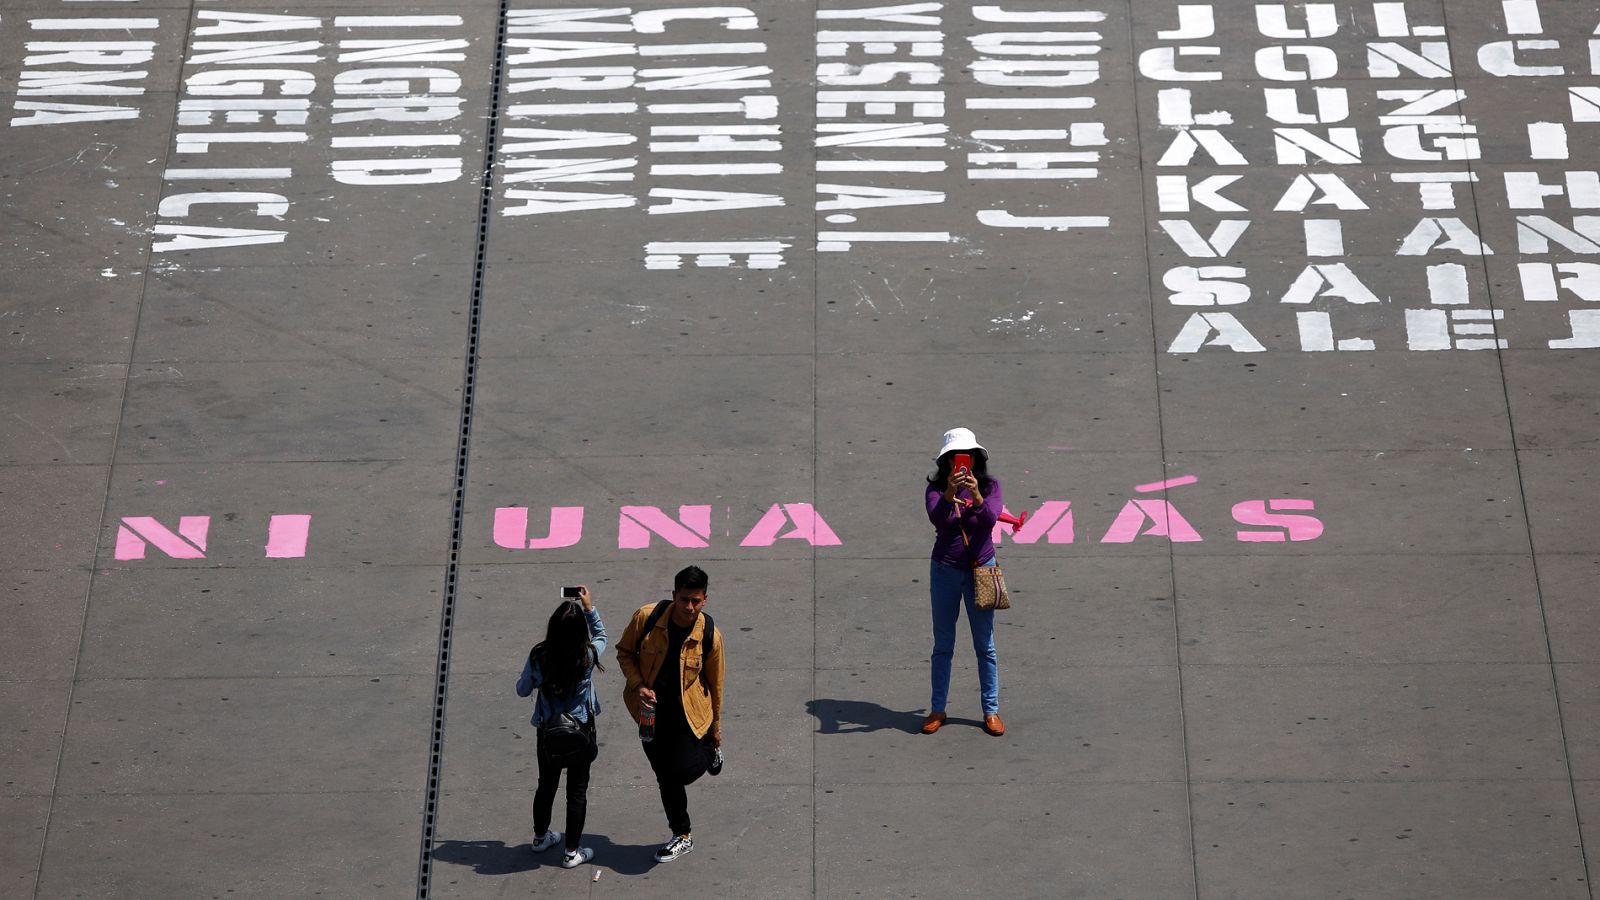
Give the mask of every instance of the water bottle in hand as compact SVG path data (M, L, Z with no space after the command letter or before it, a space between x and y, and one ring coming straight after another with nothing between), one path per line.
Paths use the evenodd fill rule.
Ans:
M640 699L639 734L641 742L652 742L655 733L656 705L654 699Z

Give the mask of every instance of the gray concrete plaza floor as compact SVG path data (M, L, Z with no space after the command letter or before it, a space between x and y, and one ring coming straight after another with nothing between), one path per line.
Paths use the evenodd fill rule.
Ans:
M351 0L0 0L0 583L0 897L64 897L1397 898L1589 898L1600 831L1600 506L1600 1L1552 0L1278 3L1058 0L576 4ZM696 852L666 866L651 860L668 827L608 656L582 869L530 852L535 739L512 683L565 583L589 583L613 637L690 562L710 571L710 607L728 644L725 772L690 788ZM916 734L928 704L928 526L918 503L941 431L976 428L1025 528L1000 534L1017 605L997 618L1005 737L982 733L974 662L960 631L947 729Z

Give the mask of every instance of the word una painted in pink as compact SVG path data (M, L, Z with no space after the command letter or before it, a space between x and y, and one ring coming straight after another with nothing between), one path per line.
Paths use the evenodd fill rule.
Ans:
M710 546L712 539L712 507L708 505L679 505L676 517L657 506L630 505L619 508L617 549L648 549L656 538L675 548L702 549ZM496 508L493 525L493 540L497 546L508 549L548 549L574 546L583 539L584 507L552 507L542 535L529 535L529 509L525 507ZM814 546L837 546L843 542L810 503L774 503L739 541L740 547L767 547L781 540L802 540Z

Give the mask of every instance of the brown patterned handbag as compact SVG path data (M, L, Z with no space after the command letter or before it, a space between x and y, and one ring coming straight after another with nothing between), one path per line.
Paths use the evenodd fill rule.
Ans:
M1011 605L1009 594L1001 568L997 565L990 566L978 566L973 569L974 581L974 601L977 608L983 610L992 610L1009 609Z
M973 568L974 586L974 604L978 610L998 610L1011 608L1010 597L1000 565L982 566L975 564ZM970 542L963 527L960 527L964 542L970 547Z

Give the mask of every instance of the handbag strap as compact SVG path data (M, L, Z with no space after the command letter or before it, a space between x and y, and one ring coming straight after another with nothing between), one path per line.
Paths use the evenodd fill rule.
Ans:
M960 520L958 512L958 518L957 520L958 528L963 538L964 544L970 553L971 547L971 543ZM973 570L980 568L980 561L975 559L970 561L970 565ZM956 503L960 504L959 499Z

